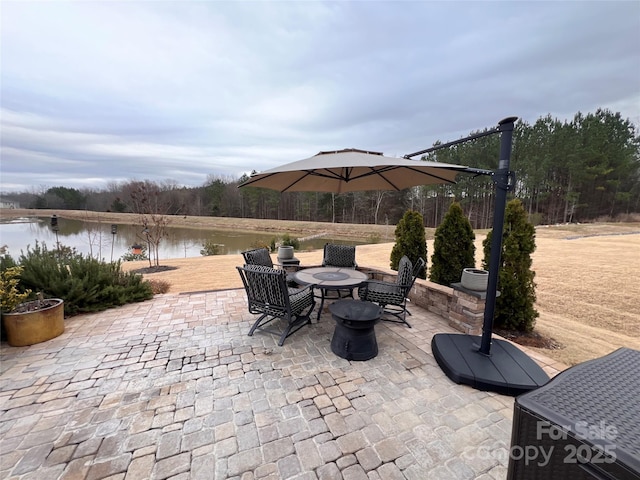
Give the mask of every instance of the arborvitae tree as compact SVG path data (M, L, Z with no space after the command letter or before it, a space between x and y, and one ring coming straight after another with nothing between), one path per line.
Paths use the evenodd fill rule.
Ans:
M531 269L532 263L531 255L535 249L535 230L533 225L528 221L526 212L522 203L518 198L508 202L506 208L502 245L501 262L498 280L498 288L500 295L496 300L494 322L497 327L528 332L533 330L536 319L539 315L534 306L536 299L534 278L535 272ZM492 231L489 233L483 243L484 256L483 268L487 269L490 263Z
M450 207L441 224L436 228L434 242L434 252L431 258L431 266L429 278L432 282L448 286L452 283L459 282L463 268L475 268L475 236L470 222L464 213L459 203L453 202Z
M395 236L396 242L392 249L390 259L391 269L397 271L400 259L405 255L409 258L414 265L420 257L426 261L427 252L427 248L424 223L422 215L418 211L408 210L397 224L395 231ZM426 268L419 274L420 278L426 279Z

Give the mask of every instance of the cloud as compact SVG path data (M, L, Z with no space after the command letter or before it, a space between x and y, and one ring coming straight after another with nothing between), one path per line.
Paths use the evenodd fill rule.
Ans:
M310 156L322 150L356 147L400 156L495 124L503 117L516 115L531 123L547 113L562 119L607 107L640 124L640 4L634 2L106 2L3 2L0 100L2 129L2 191L27 190L36 185L101 188L115 181L133 179L172 180L185 185L202 185L210 174L235 177Z

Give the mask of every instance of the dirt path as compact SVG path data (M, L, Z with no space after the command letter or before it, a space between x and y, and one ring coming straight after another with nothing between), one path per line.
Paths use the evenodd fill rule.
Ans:
M640 349L640 223L601 223L596 224L539 227L536 232L537 249L533 256L533 267L536 272L537 310L541 313L535 328L542 334L553 337L563 348L539 351L568 365L607 354L621 346ZM333 237L368 239L375 235L382 243L357 246L357 258L360 265L388 269L394 226L335 224L308 222L270 221L205 217L172 217L172 225L202 228L289 233L293 236L302 237L327 232ZM170 292L182 292L234 288L241 288L240 278L235 267L243 262L240 255L217 256L161 260L162 265L178 267L174 270L146 275L146 278L164 279L171 285ZM35 214L45 216L53 213L74 218L85 218L90 214L92 221L135 223L135 216L123 214L47 211L0 211L0 217L18 214ZM322 259L322 250L295 252L303 265L319 264ZM476 251L479 267L484 233L476 231ZM123 265L126 270L136 269L148 266L148 262L128 262ZM427 229L429 257L433 251L433 229Z

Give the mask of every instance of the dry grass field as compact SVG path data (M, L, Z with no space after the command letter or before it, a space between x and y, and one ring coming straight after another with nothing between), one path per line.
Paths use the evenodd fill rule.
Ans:
M533 256L533 267L536 273L537 295L536 307L540 314L536 326L536 331L555 340L561 347L554 349L537 349L543 354L570 365L607 354L621 346L640 349L640 223L604 223L539 227L536 231L536 251ZM393 226L337 224L200 217L176 217L171 220L173 225L200 228L287 233L297 237L326 234L334 238L341 237L367 240L377 235L381 243L358 246L357 257L359 265L388 268L393 239ZM170 292L185 292L242 287L236 268L243 260L238 254L180 259L161 259L161 265L177 267L172 270L145 275L149 278L166 280L170 285ZM22 211L0 211L0 216L13 215L57 215L106 222L135 223L134 215L85 212ZM322 250L295 252L303 265L319 264L322 257ZM149 266L147 262L128 262L123 267L128 270ZM481 254L481 243L485 233L476 232L478 267ZM429 256L433 250L433 229L427 229Z

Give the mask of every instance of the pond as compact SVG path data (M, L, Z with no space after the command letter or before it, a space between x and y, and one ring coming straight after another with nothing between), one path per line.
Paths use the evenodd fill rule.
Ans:
M131 248L134 244L147 245L140 225L117 224L116 234L111 234L111 224L89 222L78 220L58 218L58 233L52 230L50 217L42 218L26 217L0 221L0 246L6 245L11 256L16 260L24 249L25 253L28 245L34 246L37 241L46 244L49 249L54 249L58 241L62 245L75 248L78 252L108 261L120 259L125 253L131 253ZM160 242L160 259L195 257L199 256L205 242L210 239L219 245L219 254L237 254L250 248L256 242L267 245L274 237L274 233L245 232L237 233L226 231L197 229L178 227L169 227L167 237ZM300 249L322 248L326 242L356 245L364 242L337 240L324 237L301 241Z

